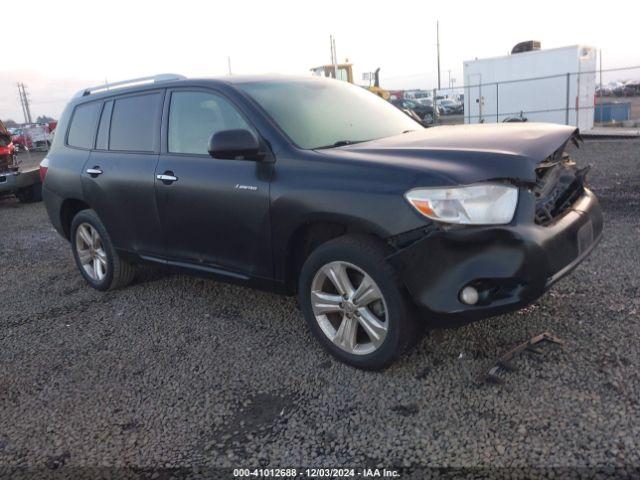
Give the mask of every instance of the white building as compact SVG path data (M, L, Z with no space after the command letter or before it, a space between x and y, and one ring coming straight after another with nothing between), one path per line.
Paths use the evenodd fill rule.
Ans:
M508 118L522 115L530 121L559 123L577 126L583 131L593 129L596 70L596 52L594 48L577 45L544 50L535 50L498 57L464 61L464 107L465 123L501 122Z

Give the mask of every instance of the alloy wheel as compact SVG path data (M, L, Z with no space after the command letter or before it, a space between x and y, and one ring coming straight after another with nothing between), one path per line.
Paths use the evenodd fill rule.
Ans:
M341 261L333 261L325 265L317 271L311 285L311 303L315 318L324 334L338 347L351 354L360 355L370 354L379 348L385 340L389 326L387 306L381 290L372 278L360 268L350 263Z
M92 280L100 282L106 277L108 268L107 255L101 238L97 230L90 224L85 222L80 224L76 230L75 241L76 252L80 263L85 272Z

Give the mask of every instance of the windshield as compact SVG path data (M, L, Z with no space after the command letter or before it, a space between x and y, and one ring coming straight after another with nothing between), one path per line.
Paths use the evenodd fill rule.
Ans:
M251 96L272 118L296 145L304 149L315 149L354 143L386 137L423 127L392 105L369 91L342 81L312 78L308 79L241 83L237 86Z

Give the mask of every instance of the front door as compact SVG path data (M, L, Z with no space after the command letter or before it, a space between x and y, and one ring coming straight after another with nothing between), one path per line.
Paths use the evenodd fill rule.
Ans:
M156 191L165 244L165 258L248 276L272 278L269 209L269 184L273 164L256 161L214 159L207 153L210 136L216 131L241 128L256 131L232 103L222 95L207 89L175 89L170 92L165 107L162 150L156 170Z

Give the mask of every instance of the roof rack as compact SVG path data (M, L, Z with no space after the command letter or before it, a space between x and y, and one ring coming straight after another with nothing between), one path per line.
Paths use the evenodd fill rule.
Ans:
M76 93L73 98L77 98L90 95L90 94L130 86L151 83L156 83L177 80L183 80L187 77L177 74L160 74L152 76L143 77L105 84L84 89Z

